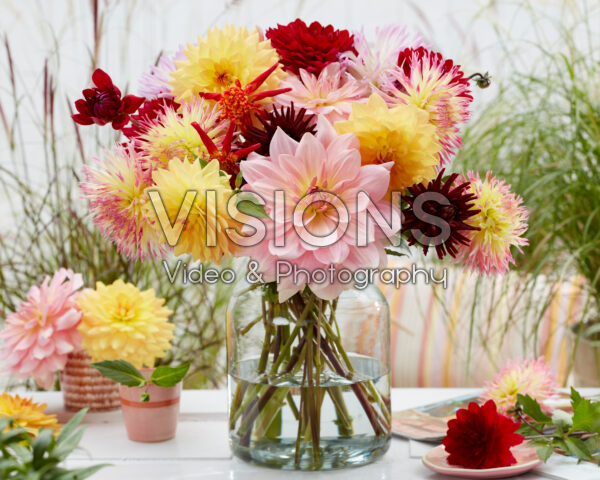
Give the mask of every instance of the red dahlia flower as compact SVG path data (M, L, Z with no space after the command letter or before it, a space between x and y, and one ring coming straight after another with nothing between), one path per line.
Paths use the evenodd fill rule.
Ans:
M207 150L211 160L216 158L220 165L220 170L225 172L230 175L230 185L234 190L236 187L236 180L240 170L239 160L243 158L260 147L259 143L231 152L235 122L230 122L229 126L224 139L219 148L196 121L191 124L198 133Z
M525 438L521 435L514 433L521 425L508 417L497 413L496 406L493 400L488 400L482 407L475 403L470 403L467 409L461 409L457 411L456 418L448 422L448 431L442 443L449 455L447 459L449 464L472 469L482 469L503 467L515 464L516 460L510 451L511 447L521 444Z
M140 105L144 102L144 98L133 95L127 95L121 99L121 92L113 83L109 75L100 69L96 69L91 77L95 87L81 91L85 99L80 99L75 102L75 107L79 113L72 115L72 119L77 123L81 125L88 125L95 124L102 126L112 121L112 127L116 130L122 129L129 121L130 115L136 112Z
M255 126L250 122L242 127L242 133L244 140L243 147L260 144L260 146L256 151L259 155L269 156L269 146L277 128L281 128L289 137L299 142L305 133L316 134L316 115L311 114L307 114L305 108L295 110L293 101L289 107L280 107L279 111L275 106L270 112L262 110L255 116L263 127Z
M299 75L299 69L303 69L317 76L328 64L339 61L340 54L349 51L358 54L354 48L354 36L347 30L337 30L331 25L323 26L318 22L312 22L309 27L300 18L286 25L279 25L275 28L271 28L266 31L266 36L281 57L280 62L286 70Z
M403 215L402 232L408 234L408 245L418 244L422 246L425 256L430 246L434 245L438 256L441 260L447 254L456 257L460 245L468 246L470 241L465 232L480 229L464 222L481 211L473 208L473 202L476 198L475 194L469 193L470 183L466 182L456 185L457 173L450 175L448 179L443 180L444 170L443 168L436 178L427 184L417 184L408 188L409 195L402 198L408 203L408 207L402 210ZM443 221L436 224L436 219Z
M275 64L246 85L242 86L240 81L236 79L233 85L225 90L221 93L198 93L201 97L218 102L219 111L222 118L235 122L242 123L254 111L262 108L260 101L266 98L290 91L292 88L284 88L259 92L256 91L279 65Z

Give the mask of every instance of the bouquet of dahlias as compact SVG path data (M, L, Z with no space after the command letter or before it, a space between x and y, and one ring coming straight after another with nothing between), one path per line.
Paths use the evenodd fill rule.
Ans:
M228 343L231 379L230 428L234 452L245 458L286 468L330 468L369 462L387 449L390 432L389 383L378 381L361 367L365 362L346 349L339 311L354 272L386 267L386 253L397 254L400 244L419 245L426 254L432 246L440 258L447 256L485 273L505 272L512 261L510 248L524 246L527 212L510 188L490 174L444 174L461 144L459 128L469 118L470 79L485 87L488 76L465 76L460 66L426 46L420 37L410 37L404 28L391 26L377 30L372 43L363 34L299 20L262 31L233 26L215 27L171 56L164 54L141 80L139 96L123 95L106 73L97 69L92 76L94 87L84 90L73 119L80 125L110 124L127 138L85 167L82 187L94 222L121 252L133 260L188 254L196 261L220 263L224 257L249 257L249 274L255 281L238 295L228 320ZM242 351L248 338L258 338L259 351L249 361ZM384 359L377 378L387 378L390 363ZM377 300L373 311L387 312ZM244 321L233 318L245 309Z

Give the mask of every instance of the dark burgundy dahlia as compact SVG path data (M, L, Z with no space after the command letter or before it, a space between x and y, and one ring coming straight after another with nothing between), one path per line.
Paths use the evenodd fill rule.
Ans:
M279 111L276 106L270 112L264 111L259 112L256 117L262 126L257 126L249 124L242 128L242 134L244 138L243 146L248 147L259 143L260 145L256 152L264 156L269 156L269 146L274 135L278 127L282 129L288 136L299 142L305 133L316 134L316 116L312 114L307 114L304 108L296 110L293 103L288 107L280 107Z
M76 100L75 107L79 113L72 115L72 119L77 123L81 125L87 125L96 124L101 126L111 122L114 130L121 130L129 121L130 115L136 112L145 99L134 95L127 95L121 98L121 92L113 83L109 75L100 69L96 69L91 77L95 87L83 90L82 93L84 98Z
M469 182L454 186L458 174L452 174L447 180L443 180L444 170L441 170L436 178L426 185L418 184L408 188L409 195L402 198L409 204L402 211L403 215L402 232L407 235L409 245L420 244L425 255L433 244L440 259L449 254L454 258L457 253L457 244L469 245L469 239L461 232L479 229L466 223L469 218L478 213L470 202L476 198L475 194L469 193Z
M279 25L275 28L271 28L266 31L266 36L281 57L280 62L286 70L298 74L301 68L317 76L328 64L338 61L340 54L349 51L356 53L353 35L347 30L337 30L331 25L324 26L317 22L313 22L308 26L300 18L286 25Z
M458 409L455 419L449 421L447 433L442 443L449 455L447 459L448 464L471 469L484 469L510 466L517 462L511 451L511 447L521 444L524 439L522 435L515 433L521 424L499 413L493 400L488 400L482 407L473 402L465 409Z

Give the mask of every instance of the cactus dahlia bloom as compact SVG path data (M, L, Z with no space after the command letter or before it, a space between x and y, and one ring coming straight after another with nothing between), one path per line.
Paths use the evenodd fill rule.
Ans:
M225 129L225 124L218 119L218 112L215 106L210 106L206 100L196 98L193 102L182 104L178 111L168 108L152 122L150 122L146 131L136 138L143 157L142 162L147 170L152 171L159 168L166 168L170 160L174 158L185 159L193 159L198 156L206 155L208 152L192 123L197 123L214 142L220 141Z
M354 46L357 53L347 52L342 55L341 63L351 75L359 81L366 81L374 91L378 90L387 79L389 72L396 67L399 52L407 47L417 48L423 44L422 38L417 35L410 39L405 27L398 25L389 25L376 28L373 41L371 44L363 31L354 32Z
M188 44L183 51L185 59L174 59L176 70L170 73L169 84L177 102L190 101L201 92L211 92L222 93L238 80L243 85L247 84L279 61L279 57L268 40L262 40L257 28L250 31L245 27L236 27L231 24L222 28L214 27L208 30L206 37L199 36L197 45ZM285 74L279 66L261 87L259 91L276 89Z
M8 393L0 393L0 418L10 418L13 422L13 427L18 427L23 429L31 435L36 437L41 429L53 429L57 435L60 428L55 414L50 415L43 413L47 407L47 404L34 403L32 398L23 398L18 395L12 395Z
M443 148L440 154L442 165L450 161L452 157L462 145L459 135L459 126L467 121L469 117L469 106L473 98L470 92L468 82L461 70L459 65L454 65L452 61L444 59L441 54L421 48L408 48L400 52L398 59L398 66L389 72L387 82L381 87L389 104L410 103L429 113L431 123L435 126Z
M88 199L91 217L94 223L107 238L115 244L119 252L132 260L143 260L149 258L163 257L167 249L162 245L164 238L149 203L145 190L149 185L149 174L143 170L140 156L130 144L129 148L121 147L106 152L102 158L93 158L90 164L83 167L85 178L80 185L84 198Z
M81 338L76 328L82 316L74 300L83 283L81 275L65 269L59 269L52 278L47 276L40 286L31 287L25 301L21 302L18 309L7 316L5 325L0 335L2 341L0 358L3 362L3 369L8 373L22 378L32 376L42 388L48 389L53 386L56 372L64 368L69 353L80 348Z
M82 313L82 320L78 328L83 338L83 346L89 354L93 362L108 360L125 359L138 368L154 366L155 359L161 358L170 347L173 336L174 325L167 320L172 311L164 306L164 299L157 298L153 288L141 292L135 285L118 280L107 286L98 281L95 290L86 289L78 297L77 304Z
M557 392L558 386L555 376L552 371L550 365L545 362L543 357L536 359L532 357L527 359L511 361L497 374L492 381L485 384L485 390L479 401L493 400L496 404L499 412L506 413L516 405L517 399L517 394L528 395L537 400L540 404L546 399L553 396Z
M469 172L466 177L462 177L457 180L459 183L470 182L469 193L475 194L473 205L479 212L467 220L466 224L479 228L465 233L465 235L470 241L469 245L459 245L456 259L472 269L488 274L495 273L505 273L514 261L510 247L515 246L521 252L521 247L528 244L527 239L522 236L527 229L528 210L523 206L521 197L510 191L510 185L506 185L504 181L496 179L489 171L483 180L476 174Z
M427 113L411 104L400 104L390 108L378 94L372 94L365 104L354 102L349 120L336 122L335 127L339 134L352 133L357 136L360 143L360 151L363 164L380 164L393 161L389 191L402 191L415 184L431 180L436 177L436 168L439 164L438 152L442 149L434 126L429 123L429 117Z

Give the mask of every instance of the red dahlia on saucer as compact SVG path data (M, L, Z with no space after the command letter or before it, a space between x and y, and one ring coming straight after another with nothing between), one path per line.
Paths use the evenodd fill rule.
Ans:
M514 432L522 425L503 415L498 413L494 401L489 399L482 407L472 401L466 409L459 409L456 414L456 418L448 422L448 431L442 443L449 455L447 460L449 464L471 469L486 469L510 466L516 463L516 459L510 451L511 447L521 444L525 438L521 435Z
M337 30L331 25L324 26L315 21L308 26L300 18L286 25L278 24L277 28L271 28L266 31L266 36L281 58L280 62L285 70L298 74L301 68L317 76L328 64L339 61L340 54L349 51L358 54L354 48L354 36L347 30Z

